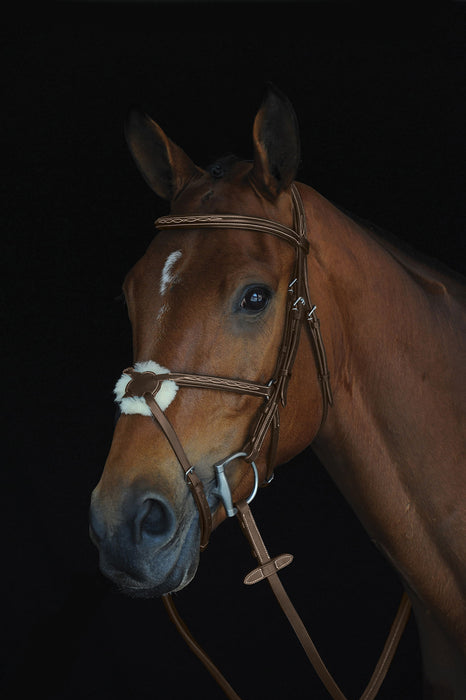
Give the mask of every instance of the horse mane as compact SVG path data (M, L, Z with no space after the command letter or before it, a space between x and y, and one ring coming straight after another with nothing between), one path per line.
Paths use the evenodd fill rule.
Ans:
M355 214L332 202L332 204L381 245L426 292L436 295L448 293L456 298L466 300L466 277L459 272L452 269L444 263L421 252L403 239L375 224Z

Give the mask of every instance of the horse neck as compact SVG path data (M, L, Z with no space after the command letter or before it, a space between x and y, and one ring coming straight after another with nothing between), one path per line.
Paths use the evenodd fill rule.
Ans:
M447 289L442 278L364 229L312 190L306 189L306 204L308 213L311 250L309 257L309 275L312 299L317 305L331 369L335 403L324 429L318 434L317 445L340 436L345 439L339 450L349 446L353 455L361 441L361 430L368 429L372 437L379 435L392 460L397 455L409 456L414 448L419 458L419 444L413 445L413 439L425 430L425 411L421 403L456 393L460 366L460 305ZM454 419L452 410L446 410L447 415L436 419L442 424ZM432 443L437 439L436 433L437 424L433 424ZM428 444L429 436L423 434L422 441Z
M313 443L315 451L373 539L377 541L413 588L422 589L426 575L415 548L430 558L429 567L437 565L445 570L445 559L451 556L451 599L466 595L465 576L455 569L458 552L452 552L450 525L432 532L432 519L444 522L453 514L452 527L460 524L457 488L466 488L459 437L464 431L458 406L466 395L459 387L464 359L460 360L460 344L456 335L460 324L460 305L447 289L445 280L378 240L312 190L304 188L310 242L309 275L312 298L318 309L332 377L334 404L323 427ZM442 474L443 489L439 487L439 469Z

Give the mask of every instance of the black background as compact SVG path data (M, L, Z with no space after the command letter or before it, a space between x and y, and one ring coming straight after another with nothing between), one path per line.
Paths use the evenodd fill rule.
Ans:
M138 102L201 166L228 152L251 158L251 128L268 80L288 94L296 109L302 132L302 166L298 177L330 199L385 228L421 250L464 273L464 24L464 4L445 4L416 11L395 4L309 3L60 4L5 21L2 122L3 183L2 289L4 433L2 440L2 698L24 697L26 685L50 700L97 698L103 700L223 696L171 626L159 601L127 600L97 573L97 555L86 534L89 494L99 478L113 431L112 387L122 368L131 363L130 331L123 306L117 301L123 276L152 240L152 219L168 210L143 183L127 152L122 133L128 106ZM402 591L396 575L382 559L310 450L279 471L272 487L259 493L253 509L272 554L291 550L296 560L281 577L329 666L351 698L361 692L379 652ZM327 698L265 585L246 589L240 581L254 563L235 521L228 521L213 537L195 580L176 600L193 631L245 700L268 697ZM420 657L415 627L411 621L380 698L420 698Z

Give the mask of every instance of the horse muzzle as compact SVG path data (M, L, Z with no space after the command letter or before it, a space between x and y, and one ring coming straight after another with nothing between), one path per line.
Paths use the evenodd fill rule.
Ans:
M124 493L122 501L118 508L101 494L98 486L93 492L90 511L90 538L99 550L99 565L102 573L115 583L119 589L131 596L149 597L162 595L180 589L189 583L196 572L199 560L199 527L196 509L187 502L184 507L182 515L178 516L172 503L160 493L155 493L141 485L134 485Z
M116 583L121 590L133 596L155 596L181 589L191 581L198 567L201 538L199 515L190 491L186 488L186 498L178 515L173 504L162 494L154 491L144 481L133 485L124 492L121 504L116 509L115 499L102 493L99 485L92 493L89 530L91 539L99 551L101 572ZM239 452L216 464L214 470L216 481L206 498L212 511L222 502L228 517L232 517L237 513L225 470L229 464L245 456L245 452ZM259 478L256 464L251 462L254 479L253 489L245 502L250 503L257 493Z

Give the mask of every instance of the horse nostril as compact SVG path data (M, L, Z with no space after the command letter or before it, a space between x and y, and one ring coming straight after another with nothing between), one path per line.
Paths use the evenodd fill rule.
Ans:
M168 509L163 502L152 498L146 498L143 502L136 519L136 538L139 542L141 538L144 534L150 538L157 538L167 533L170 529L172 519Z

